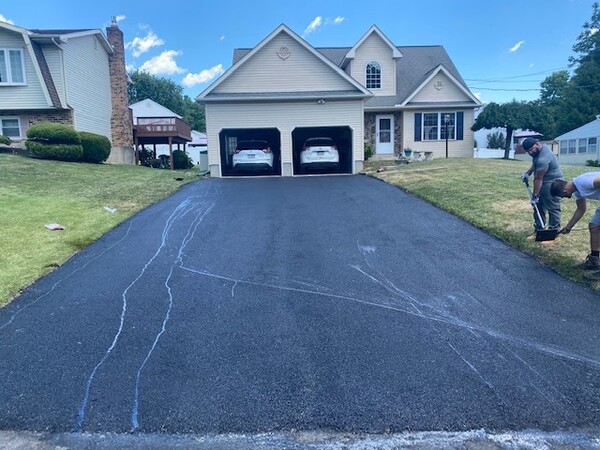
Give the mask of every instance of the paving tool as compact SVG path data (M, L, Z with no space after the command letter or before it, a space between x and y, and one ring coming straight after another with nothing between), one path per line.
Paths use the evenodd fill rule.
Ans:
M559 230L550 230L542 229L536 231L535 241L550 241L555 240L560 232ZM545 228L545 224L544 220L541 215L537 204L535 203L532 205L537 218L542 228ZM529 195L530 199L533 198L533 194L529 185L528 179L523 179L524 182L527 188Z

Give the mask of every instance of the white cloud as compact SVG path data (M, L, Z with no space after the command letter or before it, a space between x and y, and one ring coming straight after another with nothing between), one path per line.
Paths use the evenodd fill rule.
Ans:
M473 92L473 95L480 101L481 101L482 95L480 92Z
M125 48L132 48L132 53L134 57L138 57L144 53L148 51L153 47L161 46L164 45L164 41L151 31L150 30L144 38L136 37L132 41L125 44Z
M327 23L331 23L334 25L338 25L345 21L345 17L339 16L332 20L328 19L327 18Z
M526 41L522 40L518 42L513 46L513 47L509 49L509 52L515 52L519 50L520 48L525 42Z
M225 39L225 35L222 35L219 40L222 41L226 40Z
M163 53L143 63L139 70L154 75L171 75L185 72L186 70L177 66L175 59L180 53L174 50L170 50L162 52Z
M119 15L115 17L115 19L117 23L122 21L126 19L126 16L124 15Z
M7 18L1 14L0 15L0 21L3 22L4 22L14 25L14 22L11 20Z
M317 16L309 25L304 31L303 37L313 32L319 27L322 25L323 21L321 16Z
M205 83L212 80L225 72L224 71L222 64L220 64L209 69L202 70L201 72L195 74L189 73L185 76L182 82L184 86L190 88L198 84Z

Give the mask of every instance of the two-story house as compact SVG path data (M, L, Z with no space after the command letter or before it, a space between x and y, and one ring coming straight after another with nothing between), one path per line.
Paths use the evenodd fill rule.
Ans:
M41 122L53 122L71 125L78 131L86 131L104 135L110 139L113 146L108 162L134 163L132 126L127 97L127 73L125 67L123 36L114 19L105 36L100 29L45 30L35 29L29 30L4 22L0 22L0 134L7 136L18 145L25 141L28 127Z
M196 98L206 106L208 153L211 176L225 176L233 174L231 163L236 144L240 139L266 139L275 153L274 174L290 176L300 173L299 155L306 140L311 137L329 137L335 141L339 152L339 173L359 173L363 168L365 144L369 144L377 155L401 155L404 149L426 152L434 157L451 156L471 157L473 152L473 133L471 129L475 109L482 105L471 92L442 46L395 46L375 25L351 48L314 48L285 25L281 25L255 47L235 50L232 66Z

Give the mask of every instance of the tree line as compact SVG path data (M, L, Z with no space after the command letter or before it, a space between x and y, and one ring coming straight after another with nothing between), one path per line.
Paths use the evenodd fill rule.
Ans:
M596 115L600 113L600 5L594 1L592 18L584 23L583 29L572 48L574 53L569 59L569 66L573 71L572 75L566 70L555 72L542 81L539 99L532 101L514 101L502 104L490 103L486 105L475 121L472 130L487 129L498 127L506 129L504 148L506 160L508 158L513 132L517 129L526 129L538 132L546 139L551 139L581 126L595 119Z

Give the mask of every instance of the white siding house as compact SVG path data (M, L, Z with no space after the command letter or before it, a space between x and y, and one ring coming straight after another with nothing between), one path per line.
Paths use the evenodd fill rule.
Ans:
M270 174L288 176L303 174L299 156L305 141L311 137L328 137L335 142L340 155L339 165L330 171L334 173L358 173L363 169L365 144L371 145L377 155L399 156L405 148L426 152L435 157L444 156L447 150L450 156L473 156L473 133L470 129L473 123L474 110L482 105L471 93L442 46L399 47L393 44L375 25L352 47L314 48L286 26L281 25L255 47L234 50L233 66L196 98L206 106L208 156L211 175L216 177L236 175L232 163L237 141L244 139L260 139L268 141L275 154L275 165ZM448 128L443 122L448 117Z
M600 134L600 115L598 115L595 120L555 138L558 143L559 151L559 159L562 164L585 165L588 160L600 160L600 150L599 146Z
M133 155L131 123L126 100L126 91L127 75L124 62L122 34L115 22L106 30L113 40L110 44L107 37L100 29L58 30L29 30L4 22L0 22L0 101L0 133L8 136L17 146L23 146L28 128L40 122L52 122L70 125L78 131L86 131L106 136L113 144L113 153L119 152L117 160L132 161L131 157L122 158L120 153Z

